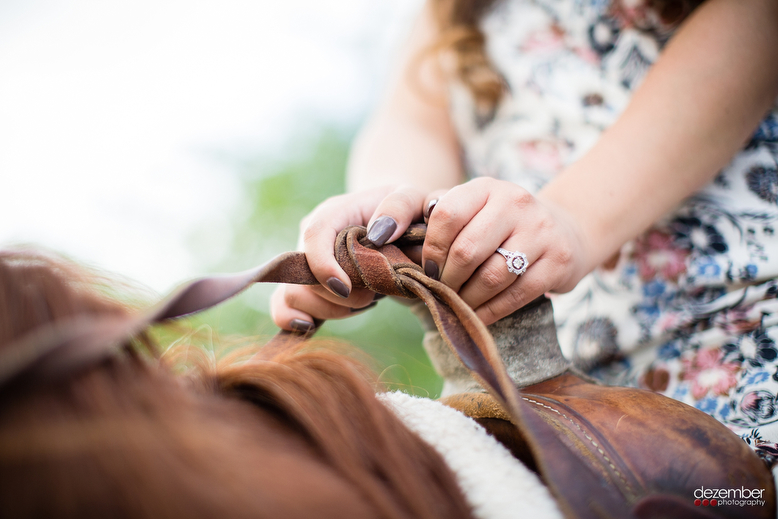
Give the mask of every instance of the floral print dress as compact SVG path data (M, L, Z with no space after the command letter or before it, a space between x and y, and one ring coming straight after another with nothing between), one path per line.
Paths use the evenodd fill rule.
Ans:
M713 181L655 224L649 231L623 246L617 259L589 275L572 292L554 297L555 314L562 351L576 364L607 383L652 389L705 411L742 436L771 465L778 457L778 186L778 105L774 106L743 149ZM463 85L451 84L451 110L471 176L489 176L515 182L534 193L551 177L590 149L604 130L615 121L677 27L664 23L638 0L508 0L499 4L481 23L487 38L487 53L505 79L510 91L492 113L482 113Z

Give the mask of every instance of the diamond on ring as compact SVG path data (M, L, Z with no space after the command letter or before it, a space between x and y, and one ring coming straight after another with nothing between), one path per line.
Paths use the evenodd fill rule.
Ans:
M528 264L527 256L523 253L516 251L510 251L499 247L496 252L502 255L506 260L508 271L520 277L526 271Z

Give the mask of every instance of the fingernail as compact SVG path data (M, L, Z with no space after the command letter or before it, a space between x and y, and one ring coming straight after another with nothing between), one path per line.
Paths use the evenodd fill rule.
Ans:
M385 244L395 231L397 227L397 224L395 220L388 216L382 216L375 220L368 230L367 239L376 246L379 247Z
M436 263L431 260L426 260L424 268L425 274L429 277L435 280L439 280L439 269Z
M386 294L382 294L376 293L373 299L374 302L378 301L386 297Z
M327 280L327 284L330 289L339 296L343 298L347 298L349 296L350 292L349 288L341 281L334 277L332 277Z
M430 216L438 201L438 199L432 199L428 204L424 212L424 217L425 221L429 219Z
M293 319L289 324L290 328L294 331L303 333L307 333L313 330L315 327L314 323L301 319Z
M373 301L373 302L366 306L361 308L352 308L350 309L351 313L355 313L364 311L374 307L377 305L377 301Z

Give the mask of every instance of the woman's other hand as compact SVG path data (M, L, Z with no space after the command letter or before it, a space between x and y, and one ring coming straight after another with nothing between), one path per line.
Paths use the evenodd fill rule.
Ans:
M279 285L271 299L271 314L275 324L286 330L309 331L315 327L315 320L344 318L365 309L375 301L376 294L368 290L352 288L350 279L337 263L334 254L334 247L337 234L343 229L352 225L366 225L368 230L367 238L377 247L398 239L413 221L420 221L425 193L407 186L386 186L359 193L353 193L336 196L322 202L300 223L300 240L299 249L305 252L308 264L321 286Z
M551 291L569 291L592 267L575 221L562 209L509 182L486 178L478 178L452 189L436 200L432 195L426 202L434 205L428 220L427 236L423 249L423 265L428 276L437 278L456 291L486 324L490 324L523 306L544 293ZM496 252L498 248L525 253L528 267L522 275L508 271L505 257Z

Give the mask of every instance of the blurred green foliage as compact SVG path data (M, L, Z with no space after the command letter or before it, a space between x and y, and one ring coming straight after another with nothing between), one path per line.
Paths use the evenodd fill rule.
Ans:
M294 141L280 154L282 158L263 156L234 165L241 179L243 202L228 217L232 237L228 253L207 268L214 272L236 271L259 265L282 252L296 249L299 221L324 199L345 191L344 176L351 135L328 127L311 138L301 137ZM420 324L407 307L386 297L373 309L342 321L327 321L317 333L316 337L335 337L363 349L373 360L381 381L389 387L422 396L438 397L443 383L431 366L421 344L422 333ZM215 343L230 343L230 335L257 336L267 339L277 331L269 316L269 299L274 287L257 285L232 300L190 319L189 326L198 330ZM208 247L207 236L194 236L192 248Z

